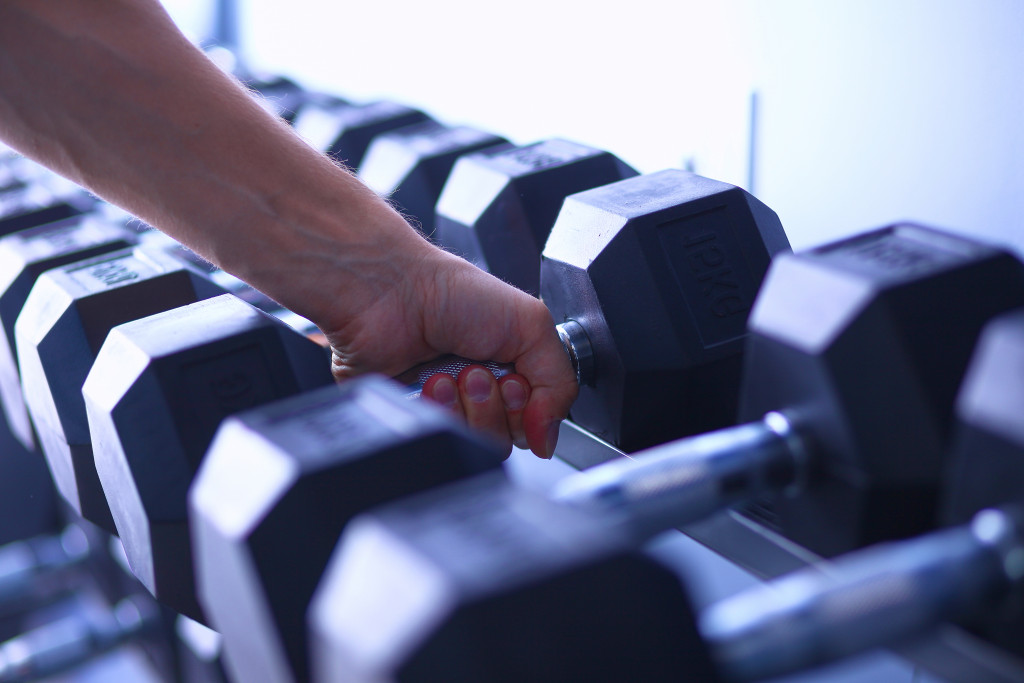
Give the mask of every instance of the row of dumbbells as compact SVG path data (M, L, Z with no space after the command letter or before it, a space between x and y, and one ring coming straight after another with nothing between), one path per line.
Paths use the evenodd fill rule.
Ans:
M585 151L560 141L519 148L501 146L460 159L419 223L443 244L445 220L461 219L472 235L485 216L498 216L492 243L522 243L509 225L525 226L540 280L519 286L544 296L576 364L582 389L572 419L626 451L661 443L630 461L572 478L553 504L500 482L495 453L437 413L372 380L308 391L328 383L324 349L232 297L217 296L209 281L162 252L111 252L45 273L27 298L15 334L24 398L61 494L86 518L120 534L133 571L162 601L222 632L228 666L239 680L306 678L311 671L324 680L668 678L771 675L763 650L738 674L751 645L723 613L771 622L764 606L714 608L699 629L677 577L630 551L652 533L775 493L768 503L774 529L823 555L835 555L888 538L904 537L1020 495L1006 458L946 478L950 463L976 458L982 426L970 423L957 447L950 446L958 386L980 330L992 317L1024 304L1024 276L1019 262L1004 251L929 229L898 225L794 256L780 256L760 288L770 257L786 250L786 238L772 212L739 189L677 171L602 181L537 201ZM966 564L934 560L956 583L922 593L922 601L971 584L962 604L979 607L982 594L1009 589L1020 552L1014 516L990 511L970 530L947 533ZM358 171L390 147L417 168L432 165L431 144L447 135L418 135L419 124L376 138ZM182 303L139 286L173 271L204 301L147 317L148 307ZM808 620L794 643L852 644L825 614ZM978 370L974 397L1006 394L1007 378ZM76 441L56 403L78 403L86 437ZM1011 316L990 334L1005 354L1019 326ZM387 501L398 501L359 519L334 550L347 519ZM406 501L406 495L464 477L467 483ZM353 106L335 101L312 110L322 119ZM228 414L291 394L295 397L220 422ZM928 558L914 553L904 581ZM980 354L975 366L1013 362ZM542 261L536 236L551 231ZM810 592L785 607L816 604ZM887 570L877 556L862 573ZM776 643L767 650L779 661L788 650ZM755 422L722 430L738 415Z

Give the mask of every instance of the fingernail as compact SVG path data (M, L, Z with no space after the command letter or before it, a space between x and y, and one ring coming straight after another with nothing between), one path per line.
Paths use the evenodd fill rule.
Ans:
M525 389L520 382L513 380L509 380L504 382L500 385L501 393L505 407L509 410L515 411L522 410L526 403L527 395Z
M558 439L560 425L559 421L554 421L549 427L547 432L545 457L549 459L553 456Z
M513 443L516 448L523 450L529 450L529 446L527 441L524 435L518 435L513 439Z
M456 405L457 395L457 385L450 377L444 377L438 379L433 385L431 398L438 403L447 408L451 408Z
M491 383L494 377L487 371L479 368L471 369L466 379L465 385L468 398L475 403L481 403L490 398L491 392Z

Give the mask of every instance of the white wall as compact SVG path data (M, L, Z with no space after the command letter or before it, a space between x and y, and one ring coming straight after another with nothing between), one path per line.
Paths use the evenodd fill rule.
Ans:
M837 2L792 1L747 4L753 26L756 80L761 96L760 154L756 170L756 190L799 238L827 238L902 218L911 218L1014 243L1024 250L1024 4L1016 0L864 0Z

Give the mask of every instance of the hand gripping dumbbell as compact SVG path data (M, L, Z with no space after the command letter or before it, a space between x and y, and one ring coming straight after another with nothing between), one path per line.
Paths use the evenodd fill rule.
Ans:
M563 248L564 261L555 266L556 254L545 259L550 300L561 302L556 322L581 384L581 397L572 414L591 430L627 451L734 423L747 314L772 256L789 248L776 214L739 188L685 172L672 170L623 180L570 196L552 231ZM593 258L590 270L581 272L567 264L577 258ZM590 245L588 254L567 255L568 248L580 253L583 245Z
M1012 508L982 511L966 526L866 550L713 605L696 619L681 581L669 571L627 551L665 519L658 510L643 505L583 510L512 488L499 478L482 477L378 508L350 522L318 588L309 613L314 681L459 681L664 680L700 682L762 680L911 636L942 619L981 615L981 623L999 627L1002 638L1020 648L1024 612L1010 594L1024 589L1024 517ZM1024 314L1018 312L1011 323L999 321L975 358L972 378L986 365L1013 366L1024 358ZM1024 489L1024 443L1015 424L1002 452L1015 448L1015 457L987 470L987 479L996 482L1011 473L1018 502ZM961 440L954 459L969 467L983 443ZM1015 349L1009 355L991 335L1008 335L1004 325L1012 325ZM988 374L985 393L999 394L1007 379ZM961 396L961 418L972 393L983 391L971 380ZM1016 610L993 610L999 599ZM949 481L953 492L962 486L958 479Z
M733 424L735 420L748 312L773 255L790 250L776 213L740 188L682 171L668 170L613 182L566 197L550 234L541 268L541 296L549 307L580 384L580 393L570 417L594 434L627 451ZM516 211L494 223L493 232L512 228ZM516 153L512 149L492 152L502 158Z
M653 448L633 459L605 463L565 483L561 499L588 507L643 509L646 520L662 515L658 528L687 524L724 508L771 495L773 529L822 555L832 555L884 539L913 535L935 523L937 493L944 469L956 393L981 327L993 316L1024 304L1024 267L1010 252L945 233L906 224L857 236L796 255L775 260L751 314L740 414L747 424Z
M541 269L541 294L575 359L581 391L571 411L572 421L627 452L676 438L734 424L748 312L772 257L790 248L775 212L739 188L682 171L668 170L619 181L570 196L565 201L546 244Z
M529 145L478 152L458 158L445 184L436 206L436 242L506 282L536 296L539 290L540 256L565 197L582 191L637 175L636 171L610 153L561 139L553 139Z

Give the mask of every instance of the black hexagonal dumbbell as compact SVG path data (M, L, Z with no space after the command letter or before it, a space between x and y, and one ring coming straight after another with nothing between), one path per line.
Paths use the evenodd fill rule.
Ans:
M0 236L88 213L100 205L99 200L65 180L25 160L30 169L39 169L27 177L17 177L4 189L0 191Z
M133 572L160 601L197 620L206 621L194 595L186 513L186 490L220 421L229 414L333 382L326 350L275 319L231 295L223 295L117 326L108 335L82 387L97 474Z
M1024 514L1019 514L1024 502L1024 437L1019 417L1024 411L1024 385L1019 380L1024 369L1024 310L1018 310L990 322L983 333L958 396L956 409L957 427L951 461L944 483L941 522L950 525L970 523L979 510L1001 506L1023 521ZM999 601L1010 608L996 608L967 623L973 629L1024 659L1024 587L1019 580L1012 595ZM1013 547L1006 547L1004 553L1013 558ZM1023 552L1014 558L1019 570Z
M16 363L10 343L13 326L27 291L15 294L15 280L27 276L18 270L29 265L15 259L4 264L0 278L4 290L0 295L0 326L3 330L0 352L0 403L3 407L0 429L0 449L10 456L0 468L0 496L3 500L3 522L0 539L5 541L54 530L58 522L57 497L50 482L47 469L42 459L21 457L22 451L34 449L34 438L20 391ZM24 158L16 157L0 170L0 183L6 183L0 194L0 237L43 225L96 213L97 200L80 190L52 187L50 172ZM17 249L18 240L6 240L0 250Z
M220 287L259 309L277 318L297 331L325 345L325 337L312 322L285 308L263 293L204 259L179 243L162 247L174 257L195 268Z
M613 521L553 503L542 496L512 486L499 477L483 476L377 508L348 525L317 589L309 613L312 681L384 682L579 681L688 681L714 683L720 679L696 629L694 612L680 578L662 564L633 550L634 543Z
M1009 252L954 235L911 225L900 225L857 236L794 256L780 257L774 262L752 312L741 401L741 416L754 422L653 448L632 460L601 465L565 483L561 499L585 506L628 508L641 525L653 522L656 528L686 524L729 506L769 496L772 514L757 516L780 533L821 554L832 555L884 539L908 536L928 528L935 523L937 494L944 469L956 393L979 332L991 317L1024 304L1024 265Z
M541 293L577 366L581 392L570 413L576 423L627 452L734 423L748 313L772 257L790 248L776 213L740 188L682 171L670 170L631 178L567 197L546 245L541 270Z
M192 487L190 519L195 547L197 588L213 627L222 634L227 665L236 680L307 680L305 616L307 605L340 532L351 517L375 505L499 467L503 453L429 402L410 401L402 388L380 378L368 377L269 405L227 419L216 435Z
M81 217L75 217L28 229L0 239L0 320L4 333L0 339L0 395L8 422L14 435L29 450L35 449L35 440L23 398L15 348L15 323L38 276L46 270L82 259L131 246L135 238L118 226Z
M503 280L533 295L539 292L540 256L565 196L637 175L636 171L608 152L561 139L553 139L534 144L467 155L456 162L437 204L436 219L436 242Z
M451 169L459 157L481 150L509 144L505 138L465 126L451 127L431 120L401 128L379 135L373 139L359 168L359 178L373 190L388 199L407 217L413 220L420 232L429 238L434 235L435 207Z
M541 272L541 293L576 371L581 393L571 411L572 420L626 452L735 423L747 314L773 255L788 250L788 241L775 212L738 187L682 171L669 170L618 181L566 197L545 248Z
M705 614L705 631L737 680L778 675L819 663L911 639L944 622L959 621L973 632L1020 656L1024 656L1024 437L1019 418L1024 408L1024 390L1019 379L1024 363L1024 310L1017 310L992 320L983 331L958 395L956 433L942 490L943 523L949 527L913 539L872 547L834 559L826 572L803 570L734 596Z
M12 151L0 164L0 236L39 225L69 218L90 212L103 203L97 198L78 186L37 163Z
M177 665L182 680L194 683L227 683L229 679L222 659L222 638L220 634L197 622L180 614L175 622L175 631L178 652Z
M308 90L289 78L279 75L271 74L259 75L245 72L241 77L242 82L253 94L257 101L264 109L292 125L299 115L308 107L328 107L338 104L345 104L345 100L336 96L321 92Z
M218 297L209 301L141 319L115 328L101 349L82 389L98 476L133 571L160 600L195 619L205 620L194 594L186 517L186 490L220 420L229 413L332 382L326 350L235 297Z
M419 110L390 101L376 101L363 104L340 103L327 106L307 106L300 111L293 122L293 127L311 146L352 169L359 170L371 141L378 135L430 120L428 116Z
M954 472L972 471L974 482L951 476L944 494L960 504L970 524L857 552L833 561L825 573L814 567L710 606L696 623L677 578L658 576L654 569L622 563L623 550L648 537L652 524L637 534L636 518L671 524L637 496L621 504L582 511L511 489L504 482L479 478L378 508L350 522L317 590L310 612L314 681L388 681L621 680L637 675L641 680L746 681L773 677L910 638L945 619L965 619L1002 645L1020 651L1024 626L1024 507L1024 439L1017 423L1003 419L1024 409L1024 392L1006 386L1020 384L988 369L1016 367L1024 356L1024 313L1017 312L990 325L974 357L969 381L960 395L960 425L966 430L953 452ZM974 438L977 425L989 429L1002 422L999 455L975 465L992 443ZM997 420L976 410L981 393L1010 402ZM1000 510L966 510L994 502L1010 503ZM665 472L660 482L670 489L679 472ZM1003 494L989 495L986 481Z
M52 476L62 496L79 515L107 530L116 533L93 463L92 446L81 387L109 330L118 324L221 294L225 291L165 252L127 249L111 252L50 270L39 277L27 299L15 328L24 397Z

